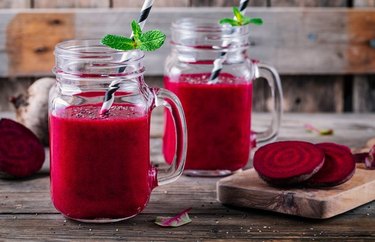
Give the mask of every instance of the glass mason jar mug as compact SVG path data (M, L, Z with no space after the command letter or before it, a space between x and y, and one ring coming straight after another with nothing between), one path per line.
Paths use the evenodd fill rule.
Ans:
M50 92L49 108L51 167L51 197L55 208L67 217L84 222L112 222L132 217L141 212L148 202L152 188L176 180L183 171L186 153L186 127L184 114L179 101L174 94L164 89L150 88L144 82L143 52L137 50L126 52L114 50L100 44L98 40L74 40L60 43L55 48L56 64L54 70L57 80L56 87ZM164 106L170 110L176 125L177 147L172 164L166 174L160 176L150 162L150 115L155 106ZM119 89L114 95L114 102L108 113L104 115L99 114L105 92L112 81L119 81Z
M264 77L270 86L273 100L272 121L268 129L263 132L256 132L257 144L273 141L277 136L282 113L282 90L279 76L275 69L249 59L248 51L249 45L249 26L232 27L219 25L217 20L197 19L187 19L178 20L172 24L172 49L165 63L164 80L165 87L176 94L181 101L186 116L189 142L185 170L185 175L214 176L227 175L245 166L248 162L252 140L251 121L253 80L259 77ZM167 113L167 120L165 128L163 149L166 162L172 162L176 145L173 138L175 134L172 119Z

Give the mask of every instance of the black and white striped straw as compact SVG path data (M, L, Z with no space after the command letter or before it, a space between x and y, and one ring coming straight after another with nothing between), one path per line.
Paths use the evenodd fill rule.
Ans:
M118 79L111 82L106 92L102 106L100 112L101 115L108 113L109 110L113 104L114 100L114 95L115 93L119 88L122 81L121 79ZM153 5L154 0L145 0L142 7L138 20L138 24L139 24L142 31L145 24ZM125 70L126 69L122 67L121 72ZM133 36L133 32L130 37L131 39Z
M221 52L219 58L218 58L214 60L214 66L211 72L209 82L214 83L212 82L216 82L218 77L221 72L223 67L223 63L225 60L228 52L224 52ZM249 0L241 0L239 5L239 9L242 14L244 15L246 12L247 7ZM228 47L230 45L230 41L226 40L222 42L224 47Z

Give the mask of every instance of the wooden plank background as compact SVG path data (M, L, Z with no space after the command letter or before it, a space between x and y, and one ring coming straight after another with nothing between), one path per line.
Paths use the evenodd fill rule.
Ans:
M285 97L285 111L300 112L375 112L375 91L373 74L375 73L375 9L373 0L309 0L305 1L289 0L250 0L249 15L263 17L266 23L263 27L254 27L250 37L252 44L250 51L252 57L274 65L282 75ZM57 42L72 38L88 38L99 37L108 32L120 34L127 34L124 30L131 19L136 18L142 1L121 0L0 0L0 110L6 111L12 108L8 103L9 97L25 90L30 83L38 77L52 74L50 70L53 65L53 47ZM183 0L179 1L165 0L157 0L146 28L160 28L169 35L169 27L172 20L184 16L205 16L214 14L215 19L230 15L230 6L238 5L238 0L225 1L221 0ZM146 58L147 80L152 85L161 85L164 58L169 52L168 43L160 50ZM269 110L270 96L265 82L259 81L255 83L254 101L255 111Z
M34 0L33 3L33 7L36 8L109 8L110 6L110 1L106 1L106 0L102 1L94 0L74 0L76 1L68 0Z
M359 9L310 9L301 11L293 8L276 8L270 9L260 8L248 10L249 15L263 18L266 23L263 27L253 27L250 37L251 44L250 51L251 58L262 60L266 63L272 63L281 74L301 75L306 74L375 74L375 49L371 45L371 41L375 40L375 10ZM49 74L54 63L53 52L55 44L62 40L71 39L100 38L107 33L131 35L129 29L123 26L130 26L131 19L137 19L138 9L132 8L125 12L121 9L65 10L26 10L8 11L0 10L0 18L4 20L0 29L2 41L5 45L3 50L0 54L3 59L8 59L0 73L1 76L36 76ZM146 29L158 28L165 32L170 41L170 26L172 21L182 17L204 18L208 15L215 13L215 18L222 18L231 14L229 8L200 8L196 9L178 8L156 8L149 19ZM151 54L146 54L145 61L148 75L163 75L163 63L170 50L169 40L161 49ZM91 16L101 16L95 18Z

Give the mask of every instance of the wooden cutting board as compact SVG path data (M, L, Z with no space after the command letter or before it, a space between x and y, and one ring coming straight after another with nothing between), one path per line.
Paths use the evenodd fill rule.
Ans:
M309 188L303 189L291 189L275 188L270 186L258 177L257 173L254 169L250 169L219 180L217 184L217 198L221 203L235 206L260 209L311 218L323 219L332 217L345 212L362 205L375 200L375 170L366 170L361 164L358 165L354 176L347 182L338 186L329 188L313 189Z

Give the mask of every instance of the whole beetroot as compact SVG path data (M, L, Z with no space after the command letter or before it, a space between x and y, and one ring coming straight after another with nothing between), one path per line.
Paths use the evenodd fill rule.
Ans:
M29 176L40 170L45 160L45 154L43 146L37 137L27 128L21 124L11 120L3 118L4 119L0 119L0 174L4 177L11 177L20 178Z
M48 98L50 90L56 82L56 80L52 78L42 78L35 81L28 89L26 95L19 95L11 98L11 102L12 102L16 110L16 120L25 126L33 132L39 139L43 144L47 146L49 141L48 128Z

